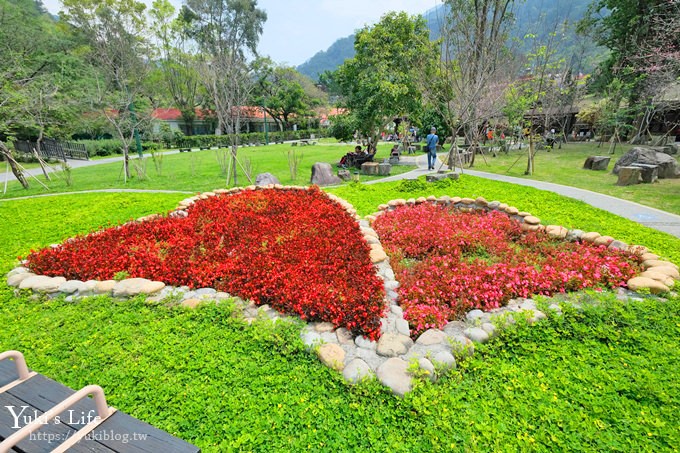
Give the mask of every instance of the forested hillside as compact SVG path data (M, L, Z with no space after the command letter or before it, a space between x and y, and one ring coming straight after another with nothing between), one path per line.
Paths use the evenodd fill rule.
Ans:
M517 2L515 9L515 23L511 37L513 46L523 53L531 52L533 44L531 39L524 39L527 34L537 35L533 43L544 41L551 32L555 32L558 41L555 46L558 57L571 61L575 72L591 72L601 57L603 50L595 46L589 38L576 35L575 29L577 23L584 15L591 0L527 0ZM296 69L302 73L316 80L320 74L327 70L333 71L346 60L354 56L353 45L355 34L335 41L326 51L320 51ZM431 31L431 39L438 38L445 11L444 4L427 11L423 14Z

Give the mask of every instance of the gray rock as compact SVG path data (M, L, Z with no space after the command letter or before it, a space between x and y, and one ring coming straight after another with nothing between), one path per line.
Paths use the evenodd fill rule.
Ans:
M383 273L386 279L391 280L395 280L395 275L392 269L391 268L387 268Z
M8 287L9 286L16 287L20 286L21 282L26 279L32 277L36 276L36 274L30 273L17 273L19 274L14 274L9 276L7 280Z
M369 340L364 337L360 335L355 338L354 341L357 347L364 349L372 350L375 351L377 347L377 342Z
M18 287L21 289L30 289L37 292L43 292L50 293L57 292L60 285L67 280L63 277L51 277L39 275L35 275L22 280Z
M211 288L201 288L196 290L195 291L195 295L198 296L202 296L207 295L211 296L216 294L217 292L215 289Z
M427 346L416 344L410 348L403 358L408 361L412 359L430 358L440 352L451 352L451 346L449 342L444 343L439 343Z
M542 312L537 310L533 310L533 313L531 317L527 321L529 324L533 324L537 322L542 319L545 319L547 316Z
M258 186L265 186L271 184L280 184L280 182L276 176L270 173L266 172L267 173L262 173L257 175L255 181L255 185Z
M403 317L403 310L400 306L396 305L391 305L390 308L391 313L392 313L400 317Z
M473 322L478 319L482 318L484 316L484 312L483 311L478 309L471 310L473 311L468 312L466 316L466 320L469 322Z
M574 230L569 230L566 236L566 241L573 242L578 242L585 233L583 230L576 229Z
M450 337L451 351L454 356L461 358L469 357L473 356L475 348L473 343L470 339L465 336L461 334Z
M535 302L531 299L527 299L523 301L525 302L520 303L519 308L522 310L535 310L536 306Z
M386 291L395 290L399 287L399 283L397 281L393 280L388 280L390 281L386 281L384 285L386 290Z
M314 346L322 343L321 337L319 333L312 331L303 331L301 334L301 338L304 344L308 347L314 347Z
M658 166L658 178L673 178L677 177L679 172L676 160L671 156L650 148L640 147L634 147L620 158L616 163L614 168L613 173L618 175L622 168L628 167L634 163L652 165Z
M316 323L315 322L314 327L317 332L332 332L335 328L335 327L332 323L328 322L319 322L321 323Z
M449 352L442 351L436 354L433 358L435 363L440 364L446 369L455 368L456 364L455 357Z
M436 377L435 368L431 361L426 358L420 358L418 361L419 368L427 374L427 378L432 382L436 382Z
M361 359L369 365L372 370L376 370L386 359L383 357L378 356L376 352L372 350L361 348L357 348L356 353L356 357Z
M142 294L153 294L162 290L165 285L164 283L141 278L130 278L117 282L113 288L113 297L130 297Z
M403 319L397 319L395 325L397 332L398 333L402 335L409 336L410 336L410 329L408 321L402 318Z
M359 358L355 358L345 365L343 372L343 376L346 381L351 384L355 384L367 378L373 377L374 375L373 371L369 365L363 360Z
M20 266L11 270L7 275L8 277L19 274L23 274L30 273L30 271L28 268L21 266Z
M336 334L333 332L321 332L320 334L321 338L324 343L332 343L337 344L338 340Z
M72 294L77 292L80 293L86 288L86 284L84 282L77 280L69 280L59 286L58 291L65 294Z
M472 327L465 330L465 334L468 338L474 342L483 343L487 342L490 338L488 333L482 329L477 327Z
M380 338L377 345L377 353L382 356L389 357L394 357L400 355L405 354L413 344L413 341L407 336L394 333L385 333Z
M625 251L629 245L621 241L615 240L609 244L608 249L613 250L621 250Z
M488 323L482 323L481 327L484 331L488 333L490 337L494 337L496 334L496 327L494 324L486 322Z
M446 333L440 330L436 329L429 329L421 334L417 340L416 339L416 344L427 346L446 342L448 337Z
M459 335L463 335L464 330L468 327L464 322L458 321L451 321L445 326L443 330L447 335L452 336Z
M316 162L312 168L311 183L320 186L337 185L342 184L343 180L333 174L333 170L330 163L322 163Z
M394 357L384 362L377 370L376 374L381 383L391 389L393 393L399 396L403 396L412 389L412 377L407 373L408 365L407 361Z
M343 327L336 329L335 333L338 342L342 345L350 345L354 346L354 340L351 333L346 329L346 328Z

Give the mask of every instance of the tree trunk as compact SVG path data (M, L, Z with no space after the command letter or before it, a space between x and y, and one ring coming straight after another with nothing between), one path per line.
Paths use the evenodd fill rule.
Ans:
M29 189L29 184L18 165L16 161L9 150L6 146L4 142L0 141L0 153L8 162L12 172L20 183L24 189Z
M237 175L237 146L234 144L231 149L232 164L233 174L233 182L234 186L238 186Z
M51 181L50 177L45 166L45 162L40 155L40 149L43 138L43 130L41 127L38 139L36 145L37 149L33 149L34 154L40 165L42 171L47 181Z
M534 147L535 149L534 136L533 131L530 132L529 139L528 157L527 162L527 168L524 175L532 175L534 171Z
M128 183L126 182L130 179L129 162L129 151L128 146L124 146L123 148L124 160L124 166L125 182Z

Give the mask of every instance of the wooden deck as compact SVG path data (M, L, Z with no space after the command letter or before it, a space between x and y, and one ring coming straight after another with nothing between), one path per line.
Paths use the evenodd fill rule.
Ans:
M179 453L200 452L199 448L117 410L67 451L72 452L146 452ZM44 376L37 374L0 394L0 441L4 440L25 425L77 392L61 384ZM8 451L0 445L0 453L11 452L39 453L52 451L86 425L91 422L97 414L94 399L85 398L30 435ZM0 362L0 388L16 380L17 374L14 361L4 360Z

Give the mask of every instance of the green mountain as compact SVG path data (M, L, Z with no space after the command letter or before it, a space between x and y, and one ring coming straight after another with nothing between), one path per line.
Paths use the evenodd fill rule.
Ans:
M510 38L519 43L519 51L525 53L531 50L531 43L523 38L528 34L536 34L538 42L546 39L551 32L556 32L560 40L557 55L571 62L575 72L591 72L603 53L603 49L596 47L589 39L577 35L575 31L576 22L582 18L591 0L525 0L515 3L515 21ZM355 55L353 46L355 35L353 34L335 41L326 51L320 51L304 63L298 66L297 70L315 80L326 70L333 71L347 59ZM435 39L439 36L442 19L445 15L445 6L441 5L422 13L431 31L431 38ZM559 24L556 30L555 24Z

